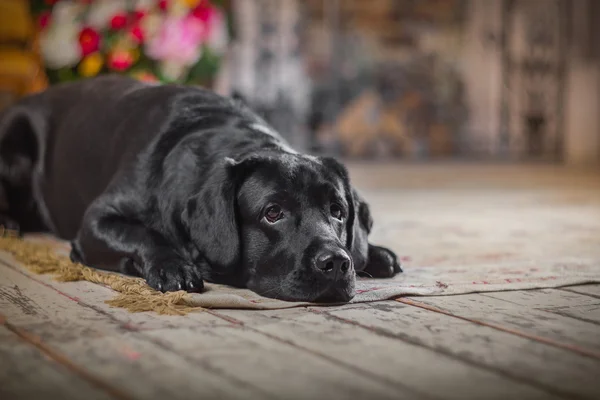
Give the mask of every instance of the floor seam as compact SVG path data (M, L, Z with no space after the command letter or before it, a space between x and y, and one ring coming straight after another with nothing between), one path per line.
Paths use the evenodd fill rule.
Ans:
M406 386L397 382L392 381L380 375L374 374L367 370L359 368L355 366L340 360L297 344L290 340L284 339L279 337L262 331L247 325L240 321L228 316L223 316L213 310L206 310L211 314L229 321L233 320L246 329L276 341L290 346L333 363L335 365L344 367L344 368L353 372L361 374L362 376L369 375L370 378L389 385L406 390L425 398L435 399L435 397L428 394L419 392L412 388ZM311 310L307 310L307 312L311 312Z
M595 299L600 299L600 295L593 294L580 292L575 290L573 290L569 287L564 287L560 288L557 288L557 290L565 291L570 293L574 293L580 295L591 297Z

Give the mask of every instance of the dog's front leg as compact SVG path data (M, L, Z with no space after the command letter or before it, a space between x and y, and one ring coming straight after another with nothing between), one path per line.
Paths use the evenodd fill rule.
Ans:
M151 287L161 291L167 291L186 290L190 292L200 291L203 287L203 283L199 268L178 251L174 247L165 237L158 232L148 227L139 220L126 215L113 206L108 206L100 200L91 205L86 213L81 227L76 238L72 243L71 260L93 267L130 273L132 269L144 278Z
M395 253L387 248L373 245L369 243L368 248L368 259L366 267L362 272L365 276L376 278L389 278L403 271Z

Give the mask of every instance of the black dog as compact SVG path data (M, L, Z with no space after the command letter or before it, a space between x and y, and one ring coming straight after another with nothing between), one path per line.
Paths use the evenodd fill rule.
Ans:
M204 280L249 288L261 295L287 300L330 302L348 301L354 296L355 271L376 277L389 277L401 271L393 252L367 243L372 221L367 205L350 186L346 169L334 159L300 154L292 150L262 119L238 102L198 88L170 85L149 85L123 77L107 76L74 83L58 85L42 93L26 97L3 113L0 123L0 209L2 224L25 232L45 230L72 241L71 259L89 266L143 276L152 287L162 291L200 291Z

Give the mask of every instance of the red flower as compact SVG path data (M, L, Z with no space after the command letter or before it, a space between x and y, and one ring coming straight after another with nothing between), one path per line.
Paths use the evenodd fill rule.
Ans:
M138 25L140 24L135 24L132 28L129 33L132 38L136 43L141 44L144 40L144 34L142 28Z
M167 10L168 5L167 0L161 0L158 2L158 6L160 10L165 11Z
M38 24L41 29L42 29L46 28L49 24L50 23L51 13L48 11L43 11L38 17Z
M145 17L146 13L145 11L141 10L135 10L133 13L133 22L137 23L138 22Z
M121 50L115 50L108 55L107 64L109 68L115 71L122 72L128 69L132 65L134 61L134 57L130 52Z
M213 13L213 9L211 5L208 1L204 0L202 0L194 9L191 14L196 18L206 23L207 22L211 19Z
M98 50L100 43L100 36L97 31L89 27L85 27L80 33L79 37L79 41L82 53L84 57Z
M113 16L110 22L110 25L113 30L118 30L124 28L127 24L127 15L122 13L123 14L117 14Z

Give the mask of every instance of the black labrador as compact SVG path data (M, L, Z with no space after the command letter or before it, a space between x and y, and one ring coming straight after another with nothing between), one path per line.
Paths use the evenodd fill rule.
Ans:
M71 260L97 268L142 276L151 287L163 291L201 291L204 280L247 288L268 297L293 301L348 302L355 294L355 273L376 277L391 277L402 270L393 251L367 243L372 221L368 206L351 186L346 168L334 159L296 153L268 124L237 100L227 99L200 88L172 85L151 85L120 76L105 76L74 83L62 84L25 98L5 111L0 120L0 223L23 232L48 231L72 242Z

